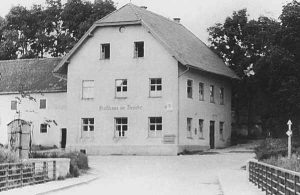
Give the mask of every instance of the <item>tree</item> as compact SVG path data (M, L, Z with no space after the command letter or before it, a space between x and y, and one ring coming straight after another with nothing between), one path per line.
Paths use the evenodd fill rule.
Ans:
M283 7L283 11L280 17L281 23L273 19L265 17L260 17L256 20L248 20L246 9L233 13L233 15L225 20L224 24L218 24L208 29L209 33L209 39L211 48L240 76L241 80L234 83L233 88L234 95L233 100L234 108L238 115L246 110L246 114L248 118L248 127L250 127L254 116L259 115L262 120L264 129L272 131L275 136L283 135L285 124L288 118L296 118L300 113L300 81L299 48L300 33L299 26L300 18L299 3L295 0Z
M116 9L112 0L98 0L93 3L88 1L76 0L69 0L66 4L62 5L61 0L46 0L46 6L34 5L29 9L22 6L16 6L11 9L4 19L0 17L0 59L29 58L42 58L49 55L56 57L64 55L68 52L95 21L103 17Z
M113 1L109 0L95 0L93 4L87 1L77 0L69 0L65 5L65 6L61 14L62 20L63 22L62 26L64 30L68 30L70 34L74 37L75 41L78 41L83 35L91 26L94 22L100 19L115 10L116 8Z
M74 40L79 40L81 37L85 32L87 28L87 26L89 27L91 26L86 24L86 23L92 13L92 5L89 1L84 2L81 0L71 0L66 3L64 8L61 14L61 17L63 22L62 26L64 30L68 30L71 35L76 39Z
M227 17L223 25L219 23L208 29L210 46L226 63L241 79L241 80L233 82L233 105L236 112L238 123L240 122L240 117L241 113L246 113L248 128L250 128L255 116L255 101L258 101L256 91L256 83L253 77L253 67L257 60L266 53L279 27L279 23L272 19L264 17L261 17L256 20L251 20L249 21L246 8L244 9L233 13L232 17Z
M263 109L260 114L265 122L265 123L268 128L272 128L276 135L284 134L286 127L286 122L288 119L292 119L295 127L300 124L299 116L300 114L300 3L296 1L292 1L284 6L280 17L281 25L272 44L272 47L264 57L259 60L255 68L257 73L257 79L260 84L259 88L261 92L267 98L263 105L268 109Z
M17 43L18 42L14 41L18 39L18 32L15 30L4 30L2 33L2 38L0 41L0 60L5 60L16 59L17 57L18 46L16 45Z

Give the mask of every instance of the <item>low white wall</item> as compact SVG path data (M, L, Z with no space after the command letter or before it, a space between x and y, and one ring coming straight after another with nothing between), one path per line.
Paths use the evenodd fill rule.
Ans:
M48 166L48 177L52 179L53 177L53 163L55 160L56 164L56 179L59 177L65 177L68 175L70 167L70 159L68 158L34 158L30 159L26 159L21 162L28 163L35 163L35 169L41 169L43 166L43 162L47 162Z

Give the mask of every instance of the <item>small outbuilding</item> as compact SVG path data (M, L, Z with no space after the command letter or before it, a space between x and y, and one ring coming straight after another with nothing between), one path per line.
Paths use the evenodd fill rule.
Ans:
M8 148L12 151L17 152L19 158L28 158L28 154L30 149L31 141L31 123L21 119L16 119L12 121L7 125L8 131Z

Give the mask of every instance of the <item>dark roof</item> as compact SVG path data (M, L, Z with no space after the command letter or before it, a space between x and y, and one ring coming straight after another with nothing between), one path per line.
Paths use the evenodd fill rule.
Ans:
M63 66L67 66L69 59L81 45L97 27L120 25L126 25L138 24L142 25L162 44L177 61L184 65L199 69L207 72L232 78L239 78L230 68L225 65L225 63L198 38L182 25L169 19L142 8L129 3L98 21L97 21L74 47L64 58L54 70L57 73L63 73L67 69Z
M12 60L0 61L0 94L11 93L18 93L20 90L28 92L58 92L67 91L67 81L56 77L55 78L52 72L53 70L61 60L61 58L44 58L40 59L28 59Z

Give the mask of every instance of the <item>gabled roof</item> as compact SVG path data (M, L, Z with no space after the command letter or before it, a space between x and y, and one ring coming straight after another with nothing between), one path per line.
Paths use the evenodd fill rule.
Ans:
M59 64L55 69L55 73L62 73L70 58L96 28L101 27L117 25L124 25L141 24L165 47L174 58L182 64L194 68L207 72L231 78L239 78L230 68L226 66L224 62L199 39L192 33L182 25L169 19L142 8L129 3L112 13L94 23L94 24L89 30Z
M12 60L0 61L0 94L19 93L20 90L27 92L63 92L67 91L67 84L66 80L60 79L54 76L52 72L53 70L61 60L61 58L45 58L41 59L28 59Z

